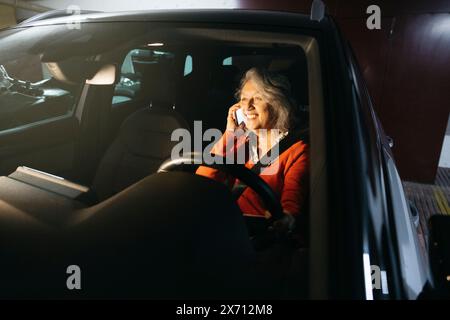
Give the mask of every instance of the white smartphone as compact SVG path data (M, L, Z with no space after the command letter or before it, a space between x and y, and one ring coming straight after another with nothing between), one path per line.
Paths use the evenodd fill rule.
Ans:
M238 126L245 122L245 116L243 112L242 108L235 110L235 121Z

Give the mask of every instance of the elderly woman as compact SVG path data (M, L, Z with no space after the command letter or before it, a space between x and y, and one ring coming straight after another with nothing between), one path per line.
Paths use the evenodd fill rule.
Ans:
M296 120L293 103L290 97L290 85L285 77L259 68L252 68L245 73L236 94L238 102L229 108L227 119L226 131L218 142L213 147L212 152L224 156L237 152L242 148L250 147L249 156L245 160L245 166L250 169L270 150L295 129ZM279 197L284 212L291 216L297 216L304 210L307 196L309 163L308 152L308 144L304 141L298 140L261 171L260 176L273 190ZM244 215L261 216L270 217L257 193L247 187L239 198L238 203ZM239 183L236 179L214 169L203 167L199 167L196 173L222 182L229 183L231 187ZM242 109L245 119L245 124L238 125L236 121L236 113L237 109ZM256 145L248 144L249 138L253 134L256 138ZM246 134L238 135L234 134L242 128Z

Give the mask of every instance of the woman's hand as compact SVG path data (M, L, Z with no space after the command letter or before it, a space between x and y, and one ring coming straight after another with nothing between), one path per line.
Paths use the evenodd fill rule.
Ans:
M239 108L240 110L240 103L237 103L235 104L229 108L228 112L226 130L235 132L234 131L239 128L243 129L245 126L245 124L243 123L239 126L236 125L235 114L235 113Z
M282 238L288 235L294 231L296 225L296 221L294 217L291 214L284 212L284 217L274 222L270 229L274 231L276 235L280 238Z

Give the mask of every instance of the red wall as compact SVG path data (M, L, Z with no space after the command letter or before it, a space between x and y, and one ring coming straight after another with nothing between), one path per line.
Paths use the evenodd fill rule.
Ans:
M334 16L345 36L350 42L358 59L374 101L375 107L387 134L393 138L395 144L393 149L401 177L406 180L428 183L434 182L446 127L450 108L450 0L377 0L329 0L323 2L327 3L328 12ZM241 1L239 7L296 11L307 13L310 9L311 0L285 1ZM366 29L367 7L375 3L381 8L382 30L370 30Z
M395 144L393 149L402 179L433 184L436 174L450 108L450 1L401 1L347 1L338 0L336 15L339 24L345 36L349 39L361 65L378 113L387 134L393 138ZM368 30L365 26L367 15L364 11L370 3L380 5L382 17L382 29L378 31Z

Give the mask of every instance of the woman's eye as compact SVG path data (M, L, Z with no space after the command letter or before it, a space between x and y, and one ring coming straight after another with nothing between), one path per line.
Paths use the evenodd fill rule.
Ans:
M256 100L257 101L262 101L262 97L257 96L253 98Z

